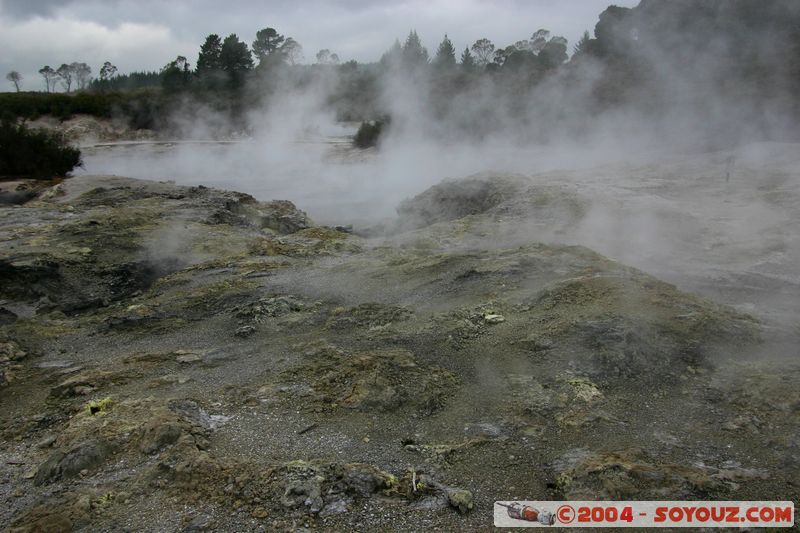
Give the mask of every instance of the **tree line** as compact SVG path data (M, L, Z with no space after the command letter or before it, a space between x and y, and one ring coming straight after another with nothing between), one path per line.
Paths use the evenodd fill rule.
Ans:
M206 36L193 65L184 54L151 72L121 73L108 61L95 79L53 77L52 69L44 69L51 82L85 90L64 100L42 93L43 100L58 100L59 110L96 108L107 114L124 108L138 127L158 127L161 118L183 105L190 112L200 104L230 115L232 124L247 128L247 109L268 104L272 95L283 94L323 81L325 103L340 120L388 124L387 117L393 118L391 128L403 129L404 123L384 91L408 81L435 124L456 125L441 128L445 134L455 131L481 136L501 128L516 127L520 134L547 138L555 128L565 125L578 133L599 113L623 106L657 123L677 110L684 110L705 129L739 134L738 124L760 129L764 117L778 117L787 122L800 115L800 4L795 0L685 0L681 2L643 2L635 8L611 6L601 13L592 33L587 31L571 48L567 40L544 29L534 31L526 38L503 46L483 37L458 51L446 33L431 54L415 30L393 43L375 63L343 61L330 49L320 50L305 64L301 44L270 27L258 31L249 45L235 34ZM3 97L23 113L45 113L52 105L30 94L25 98ZM21 79L9 72L9 81L17 87Z
M114 90L161 86L167 90L181 90L194 84L211 89L240 88L252 73L258 73L285 66L298 66L304 58L302 45L291 37L286 37L273 28L267 27L257 32L254 40L250 46L234 33L222 38L217 34L208 35L201 46L196 64L193 69L186 56L180 55L157 71L121 74L112 62L106 62L100 67L98 78L92 78L92 68L84 62L66 63L55 69L46 64L38 71L44 83L45 92L55 92L60 85L67 94L73 90ZM497 70L507 65L515 68L534 65L545 71L556 67L567 60L567 40L562 37L551 37L549 31L540 29L530 37L505 47L497 47L486 38L481 38L462 52L457 60L455 47L446 34L437 49L434 58L430 58L416 31L411 30L402 45L399 40L381 57L379 64L384 67L391 66L418 67L424 64L446 71L459 65L464 71ZM338 54L328 49L321 49L315 55L313 65L338 66L342 64ZM18 71L10 71L6 77L18 93L22 89L23 77ZM357 64L354 60L346 63L352 70Z

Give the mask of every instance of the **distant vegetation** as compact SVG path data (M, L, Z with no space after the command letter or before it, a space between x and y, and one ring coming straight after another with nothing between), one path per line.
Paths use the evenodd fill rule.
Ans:
M247 109L268 105L274 95L302 89L319 81L326 91L326 102L340 120L364 122L355 143L373 144L381 127L371 121L398 111L384 92L406 81L413 85L431 118L453 125L461 134L481 138L500 128L517 128L532 137L546 139L557 123L581 131L581 126L602 112L628 106L656 123L675 106L730 119L730 123L752 124L748 112L774 117L800 117L800 3L793 0L690 0L675 2L644 0L635 9L612 6L601 13L593 33L587 32L571 48L566 39L541 28L512 44L497 44L484 37L458 52L446 34L431 55L415 30L393 44L376 63L341 62L339 56L327 48L315 53L313 64L303 64L302 44L270 27L258 31L251 45L232 33L225 38L213 33L204 39L194 66L186 56L179 56L156 71L122 74L107 61L92 80L90 66L75 61L55 69L45 65L39 72L49 93L4 94L0 99L0 109L28 119L44 113L64 118L76 113L127 118L133 127L161 128L167 117L191 102L190 112L203 105L228 116L230 123L247 128ZM18 92L24 81L16 70L6 76ZM68 92L77 88L76 95L55 94L59 87Z
M68 118L75 114L87 114L100 117L111 117L115 109L122 108L134 99L143 97L149 101L155 94L107 93L81 92L74 94L34 92L18 92L16 93L0 93L0 109L17 117L27 119L33 119L47 115L63 119Z
M120 118L126 120L131 129L161 129L175 103L176 98L155 89L146 90L111 92L82 92L71 94L35 92L0 93L0 111L17 118L34 120L42 116L52 116L61 120L65 120L77 114L84 114L102 118Z
M27 128L24 123L18 123L12 120L6 119L0 121L0 179L21 178L50 179L54 177L64 176L81 164L81 155L79 149L69 146L61 136L55 133L42 130Z

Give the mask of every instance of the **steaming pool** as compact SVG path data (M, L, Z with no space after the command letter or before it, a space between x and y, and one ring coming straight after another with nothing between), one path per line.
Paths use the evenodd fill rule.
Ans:
M249 193L260 200L283 199L291 200L321 222L333 223L346 213L355 214L362 222L374 219L385 212L386 206L376 202L376 182L370 177L376 170L374 157L352 153L346 140L330 139L326 141L286 143L257 143L249 140L222 142L204 141L103 143L83 148L83 167L77 174L114 175L161 181L171 181L183 185L202 185Z
M249 193L260 200L286 199L293 202L320 223L370 225L394 215L398 203L445 179L459 178L480 172L513 172L527 174L560 167L568 159L571 167L587 166L576 158L563 156L565 150L514 148L505 145L489 146L447 145L428 143L393 143L390 149L353 149L349 136L339 135L292 141L270 139L226 141L124 142L97 144L81 147L84 165L75 174L114 175L161 181L171 181L183 185L202 185Z
M553 187L584 198L588 207L582 221L566 232L551 234L546 226L530 227L530 240L583 245L696 292L785 323L796 323L800 313L800 194L800 159L796 145L773 143L736 148L736 165L728 183L725 179L725 163L731 151L633 162L628 154L624 163L598 164L596 160L574 158L569 162L554 152L485 147L477 154L474 147L403 145L380 151L353 149L347 136L293 142L244 140L232 142L132 142L99 144L82 148L84 165L79 174L116 175L248 192L260 200L283 199L292 201L319 223L368 226L394 216L397 203L447 178L457 178L484 171L517 172L532 176L535 186ZM503 235L490 235L494 245L511 247L520 243L503 243Z
M525 167L521 158L499 153L492 157L470 155L469 148L453 148L449 150L422 146L404 146L381 152L353 148L349 137L331 137L322 139L290 142L245 140L224 142L208 141L146 142L105 143L82 147L84 167L75 174L114 175L161 181L171 181L183 185L203 185L248 193L260 200L286 199L293 202L319 223L369 225L394 215L397 204L403 199L416 194L445 178L455 178L487 170L520 171Z

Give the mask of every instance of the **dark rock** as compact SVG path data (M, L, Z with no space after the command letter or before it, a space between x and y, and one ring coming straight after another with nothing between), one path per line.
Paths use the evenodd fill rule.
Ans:
M144 429L140 445L140 450L147 455L152 454L176 442L183 433L183 428L176 423L159 421L151 423Z
M0 326L4 325L8 325L13 323L17 320L18 316L13 312L3 307L0 307Z
M74 477L84 470L91 470L102 464L111 453L111 448L107 443L101 440L89 440L65 452L59 451L54 452L39 468L34 477L34 484L40 485L62 479Z
M37 191L27 190L25 191L0 191L0 206L4 206L21 205L31 200L37 196Z
M388 488L386 475L374 466L366 464L350 464L345 466L345 471L343 477L343 481L349 490L355 492L358 496L367 497L380 490Z
M0 286L0 296L27 301L34 301L45 295L57 292L61 287L61 278L58 262L43 259L14 258L0 261L0 278L3 282Z

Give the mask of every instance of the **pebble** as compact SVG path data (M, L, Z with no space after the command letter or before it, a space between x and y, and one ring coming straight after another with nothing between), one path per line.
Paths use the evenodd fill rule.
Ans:
M501 323L505 321L505 317L503 315L497 314L486 314L488 315L484 315L484 321L489 324L497 324Z
M37 448L46 448L52 446L55 442L57 437L53 435L49 435L51 436L46 437L38 442L36 445Z
M175 358L177 362L186 364L200 361L201 357L196 354L191 353L187 354L179 355Z

